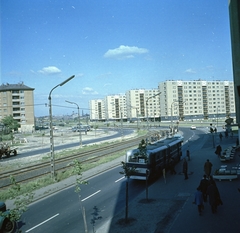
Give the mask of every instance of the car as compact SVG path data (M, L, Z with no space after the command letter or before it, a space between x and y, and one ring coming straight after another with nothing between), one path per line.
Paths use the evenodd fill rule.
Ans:
M196 130L196 126L194 125L192 125L191 128L191 130Z
M81 132L79 131L83 132L87 131L83 128L81 126L80 130L79 127L73 127L72 130L72 132Z
M1 232L11 233L14 232L16 223L9 218L10 212L6 207L6 204L4 202L0 201L0 231Z

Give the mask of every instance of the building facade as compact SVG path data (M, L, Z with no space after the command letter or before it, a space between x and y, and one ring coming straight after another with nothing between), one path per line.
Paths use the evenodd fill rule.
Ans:
M22 83L18 83L20 84L2 84L0 87L0 120L7 116L12 115L15 120L18 121L21 126L21 130L24 131L32 131L34 126L34 101L33 94L34 88L31 88L27 86Z
M106 119L107 121L111 120L118 121L124 120L125 122L127 118L126 99L126 95L109 95L105 97L104 102L105 100L106 114Z
M146 121L148 117L149 121L158 121L160 116L160 98L159 96L160 94L158 89L144 90L146 89L136 89L134 90L129 90L126 92L127 112L127 117L131 122L131 120L135 120L136 121L138 119L142 121Z
M105 102L103 99L99 99L95 100L90 100L89 102L90 116L90 120L95 121L105 121L106 119Z
M160 98L161 118L164 122L164 120L171 120L172 118L175 120L191 120L198 119L221 118L231 117L235 116L235 108L234 83L230 81L205 81L197 80L195 81L167 81L159 83L159 90L161 93Z
M149 90L141 89L135 89L126 91L126 95L115 95L107 96L102 100L95 100L100 103L98 105L95 101L95 107L90 106L91 118L105 120L121 120L121 116L124 121L134 121L138 120L145 121L178 121L189 120L221 118L225 119L228 117L235 117L235 107L234 84L232 81L208 81L196 80L194 81L166 81L159 83L158 88ZM98 116L98 118L94 118L94 116ZM102 114L104 111L105 115Z

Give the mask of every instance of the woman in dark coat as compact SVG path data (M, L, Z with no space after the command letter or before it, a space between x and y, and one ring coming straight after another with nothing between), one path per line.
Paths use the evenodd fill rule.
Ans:
M211 205L212 213L216 213L217 209L217 206L221 204L222 206L222 202L220 196L219 191L215 183L211 181L210 180L210 184L207 189L207 193L209 197L209 204Z

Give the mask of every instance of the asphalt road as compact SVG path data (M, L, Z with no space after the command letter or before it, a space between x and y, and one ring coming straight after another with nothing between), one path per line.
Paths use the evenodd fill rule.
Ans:
M42 154L50 152L50 147L44 147L42 148L40 143L30 143L32 144L28 146L32 149L24 150L23 148L23 152L18 152L18 155L9 157L10 158L3 157L4 161L12 160L20 158ZM83 139L82 145L83 144L84 145L96 143L104 140L107 141L112 139L121 137L121 132L118 130L116 130L116 133L108 136L100 137L92 137L89 139ZM66 149L79 146L79 142L73 142L75 143L70 143L59 145L54 145L54 151L57 151ZM132 129L124 129L123 131L125 137L133 133L134 130Z
M32 204L27 212L22 215L21 230L24 232L30 232L39 233L46 232L50 233L61 232L77 232L84 232L84 223L81 211L81 208L84 207L87 220L87 227L90 233L93 228L98 229L102 227L107 221L124 209L125 205L125 200L126 179L119 173L122 169L118 167L93 178L89 180L89 185L81 185L80 199L74 191L75 187L71 187L36 203ZM146 183L141 181L130 180L129 185L129 202L133 201L138 196L145 191ZM189 129L183 129L185 138L185 142L183 147L183 151L186 151L186 149L193 146L194 141L201 137L196 132L198 131L189 131ZM204 143L202 139L200 147ZM96 218L93 222L94 216Z

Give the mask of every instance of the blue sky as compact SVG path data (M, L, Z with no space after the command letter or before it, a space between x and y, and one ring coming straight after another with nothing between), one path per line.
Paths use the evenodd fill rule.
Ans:
M159 82L170 80L233 80L232 68L230 34L228 3L226 0L99 0L1 0L1 84L8 83L12 84L21 82L30 87L34 88L35 116L48 115L48 109L45 105L48 101L48 96L51 89L69 77L75 75L74 79L62 86L55 89L52 93L52 99L53 109L53 115L70 114L77 110L71 105L67 104L65 100L76 102L84 113L88 112L88 101L92 99L100 99L111 94L122 94L131 89L146 89L157 88Z

